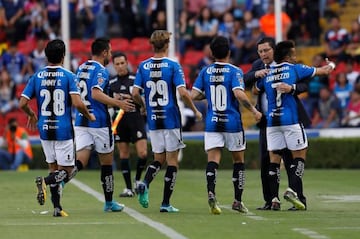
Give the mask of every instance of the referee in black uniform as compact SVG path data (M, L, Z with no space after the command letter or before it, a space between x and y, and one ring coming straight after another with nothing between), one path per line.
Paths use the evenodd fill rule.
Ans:
M262 120L258 123L259 131L259 141L261 165L261 177L263 196L265 203L263 206L256 208L259 210L271 210L271 203L270 186L268 181L268 177L270 161L269 153L267 149L266 128L266 121L267 101L265 92L258 95L257 105L256 106L259 111L263 113ZM253 62L251 70L244 75L244 80L247 88L251 88L257 80L263 78L267 73L267 69L271 64L275 64L274 59L275 40L270 37L265 37L257 43L258 54L261 58ZM300 121L304 126L306 128L310 126L311 122L303 106L298 97L295 97L297 101ZM289 178L289 168L293 158L290 150L285 149L280 152ZM293 94L297 95L306 91L307 91L307 82L302 82L292 86ZM299 199L306 205L306 199L305 197ZM288 210L296 210L294 207Z
M136 183L141 180L141 175L145 167L147 159L147 137L144 117L141 112L140 106L137 104L135 110L130 112L125 112L117 127L115 137L115 141L118 148L120 159L120 167L125 181L126 187L123 192L118 196L122 197L133 197L134 193L133 189L136 189ZM127 98L131 98L132 87L135 79L135 76L129 72L127 56L122 53L115 53L112 58L115 71L118 72L116 76L110 80L110 89L109 93L111 97L120 99ZM138 158L137 162L135 180L135 185L132 187L131 176L131 171L129 159L130 157L130 143L136 144L135 146ZM113 121L120 109L118 108L114 108Z

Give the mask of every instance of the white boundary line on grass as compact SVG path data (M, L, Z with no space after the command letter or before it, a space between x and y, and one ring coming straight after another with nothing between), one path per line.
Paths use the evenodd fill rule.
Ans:
M245 216L254 220L259 221L267 220L267 219L261 216L256 215L256 214L251 212L250 210L248 213L244 214L239 212L239 214L241 214ZM234 210L230 207L232 206L224 205L220 205L220 208L222 208L232 211Z
M314 231L310 230L306 228L293 228L292 230L296 232L298 232L312 239L328 239L330 238L324 235L322 235Z
M144 223L163 234L168 237L172 239L188 239L188 238L182 235L171 228L159 222L157 222L151 219L140 213L135 210L128 207L124 207L124 212L138 221ZM70 182L81 190L93 196L100 201L104 203L104 198L103 194L96 191L87 185L83 183L76 179L72 179Z

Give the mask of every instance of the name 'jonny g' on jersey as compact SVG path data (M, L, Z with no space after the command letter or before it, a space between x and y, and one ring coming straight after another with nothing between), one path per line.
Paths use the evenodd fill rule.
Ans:
M38 113L38 126L40 138L44 140L67 140L73 138L72 115L72 106L70 94L79 94L79 90L76 83L75 76L73 73L60 66L47 66L35 73L29 80L22 94L22 96L28 99L36 98Z

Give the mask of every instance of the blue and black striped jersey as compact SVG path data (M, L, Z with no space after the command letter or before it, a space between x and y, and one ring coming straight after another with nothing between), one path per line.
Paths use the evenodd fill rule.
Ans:
M302 64L293 64L285 62L285 63L278 64L271 66L269 74L267 76L256 82L256 86L260 91L265 90L267 96L268 102L267 122L267 126L277 126L290 125L299 123L298 107L295 98L292 94L288 93L282 93L276 90L276 85L282 82L291 85L293 85L302 80L306 78L314 76L316 69Z
M239 132L243 130L238 100L234 96L233 90L237 89L244 90L243 72L240 68L228 63L216 62L202 69L193 86L193 89L198 91L204 93L208 103L208 110L206 116L205 132Z
M184 74L180 64L166 57L162 58L149 58L141 63L138 68L135 81L133 86L144 90L147 113L147 122L150 130L167 129L181 128L181 118L179 108L177 102L176 91L178 87L185 87Z
M41 139L46 140L67 140L73 138L72 113L72 106L70 94L79 94L79 90L76 83L75 75L71 72L60 66L48 66L41 69L30 78L22 94L22 96L28 99L36 98L38 110L38 127Z
M77 110L76 115L75 126L79 126L95 128L111 127L111 121L107 105L93 99L91 93L93 88L97 88L104 92L107 96L109 92L109 72L103 65L96 61L89 60L79 66L76 75L77 79L80 90L80 95L82 100L87 107L90 113L94 114L96 118L96 121L90 121L79 112Z

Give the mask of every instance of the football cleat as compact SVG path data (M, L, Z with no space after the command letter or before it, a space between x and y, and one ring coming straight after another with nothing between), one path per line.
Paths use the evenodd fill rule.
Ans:
M148 208L149 204L148 188L147 187L145 183L141 182L139 184L137 188L138 194L138 200L142 207L147 208Z
M54 208L54 211L53 216L56 217L68 217L68 214L64 211L59 208Z
M305 210L306 208L305 206L299 199L296 192L294 192L291 188L287 188L284 194L284 199L288 201L293 204L294 207L298 210Z
M232 205L232 209L239 212L244 213L248 213L248 209L245 206L243 202L238 202L240 201L235 200Z
M105 202L104 208L104 212L121 212L124 208L125 206L124 205L119 203L115 201L110 201L112 202Z
M221 210L213 193L210 192L208 197L208 201L210 212L211 213L217 215L221 214Z
M37 176L35 181L37 188L37 198L38 202L40 205L44 205L46 200L46 185L43 177L39 176Z
M272 200L271 206L271 210L278 211L281 209L280 204L280 200L276 197L275 196Z
M131 189L125 188L122 193L119 194L119 197L133 197L134 195L134 193Z
M173 213L179 212L179 209L176 208L170 205L162 205L160 208L160 212L164 212Z

